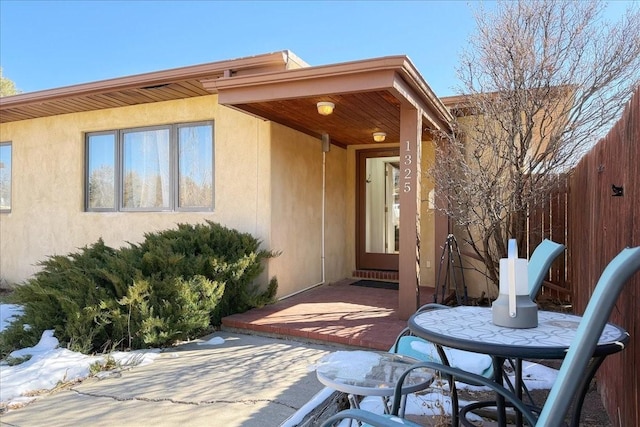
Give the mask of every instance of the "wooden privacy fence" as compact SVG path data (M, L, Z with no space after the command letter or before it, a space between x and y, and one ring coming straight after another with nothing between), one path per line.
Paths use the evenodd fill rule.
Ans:
M567 227L570 190L569 185L569 177L563 174L557 176L554 185L549 194L545 195L544 200L529 212L527 230L528 251L530 255L539 243L544 239L549 239L567 246ZM566 251L555 259L545 280L538 298L566 301L571 301L571 289L567 271L568 252Z
M605 267L624 247L640 246L640 87L627 106L622 117L608 134L588 154L584 156L574 170L570 182L570 194L575 196L570 198L567 234L568 238L569 278L572 288L573 311L578 314L583 313L597 281ZM610 321L624 327L631 335L630 343L624 351L608 358L597 373L598 387L613 425L630 426L640 426L640 310L638 310L640 294L640 272L636 274L623 290Z

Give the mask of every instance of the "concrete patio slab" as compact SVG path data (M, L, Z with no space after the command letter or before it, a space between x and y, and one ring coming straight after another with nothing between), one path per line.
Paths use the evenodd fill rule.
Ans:
M261 427L278 426L306 403L323 388L310 367L322 356L340 348L330 345L321 345L259 336L220 332L214 335L226 339L222 345L203 345L193 342L164 352L152 364L137 367L103 379L90 378L65 390L41 397L27 406L0 415L0 427L57 426L226 426Z

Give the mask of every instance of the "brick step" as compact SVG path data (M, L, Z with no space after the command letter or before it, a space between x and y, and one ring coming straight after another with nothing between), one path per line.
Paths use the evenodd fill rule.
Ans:
M352 277L357 278L372 279L376 280L395 281L399 280L398 271L389 271L367 270L354 270L352 273Z

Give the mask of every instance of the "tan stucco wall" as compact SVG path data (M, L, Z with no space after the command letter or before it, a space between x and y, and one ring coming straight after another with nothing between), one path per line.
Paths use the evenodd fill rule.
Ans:
M127 241L138 242L146 232L170 228L181 222L201 222L206 219L253 234L262 239L268 248L270 239L270 202L269 177L270 124L231 109L217 105L217 97L212 95L195 99L148 104L139 106L65 115L3 124L0 129L2 140L13 143L12 213L0 215L0 276L10 283L17 283L26 279L37 270L37 262L52 254L67 254L102 237L109 246L120 247ZM89 213L83 211L83 184L84 152L83 132L128 128L149 125L207 120L215 119L215 212L183 212Z
M471 236L478 246L482 248L482 236L477 226L468 228L454 225L454 232L461 251L464 270L464 278L469 297L486 297L492 299L498 298L499 288L489 280L487 268L482 261L478 259L471 245L465 242L470 238L469 232L471 231ZM487 131L489 135L498 135L503 133L497 123L486 122L485 117L481 116L465 116L457 119L461 129L467 136L466 140L468 157L473 150L471 148L473 143L480 144L486 142L488 136L482 137L478 140L476 135L480 129L486 128L491 130ZM483 151L482 163L485 170L494 170L498 166L495 158L496 154L492 149ZM539 135L534 135L528 155L540 145L545 146L545 141L541 142ZM469 165L476 164L470 160Z
M279 282L279 294L287 295L323 282L322 257L322 224L323 164L322 145L320 140L279 125L273 124L272 153L272 248L282 252L280 256L271 262L272 271L277 274ZM325 226L324 230L325 252L324 282L331 282L345 277L344 244L344 218L345 212L344 197L345 151L334 146L326 155Z
M436 277L441 250L440 247L443 242L435 242L435 220L434 211L429 204L429 194L434 188L432 181L426 178L424 171L434 161L435 149L432 142L423 142L422 147L422 172L421 191L421 220L420 261L420 286L435 287Z
M0 277L11 283L21 282L38 270L37 263L50 255L70 253L102 237L109 246L117 247L142 240L144 233L175 227L176 223L192 223L211 220L253 235L263 240L264 247L283 253L269 262L261 282L275 275L279 282L278 296L285 296L322 282L322 145L320 140L283 126L259 119L217 104L217 97L213 95L194 99L166 102L8 123L0 126L1 140L13 143L12 213L0 215ZM170 212L100 213L83 211L84 132L89 132L214 119L215 138L215 207L213 212ZM326 157L324 281L328 283L350 276L355 267L355 150L371 146L343 148L332 146ZM434 262L433 216L424 202L422 211L421 284L432 286L437 266ZM427 162L433 153L426 142L423 146L423 161ZM431 186L423 181L423 201Z
M347 166L347 150L332 145L330 150L326 155L326 176L325 253L325 260L326 282L330 283L350 276L351 266L348 250L349 243L347 229L348 223L347 218L349 214L347 207L348 194L347 187L347 177L349 172Z

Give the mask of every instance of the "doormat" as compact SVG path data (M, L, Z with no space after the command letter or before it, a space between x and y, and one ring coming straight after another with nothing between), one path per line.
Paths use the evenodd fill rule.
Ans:
M358 280L350 285L357 286L373 288L377 288L395 290L399 289L398 283L392 282L381 281L373 280Z

